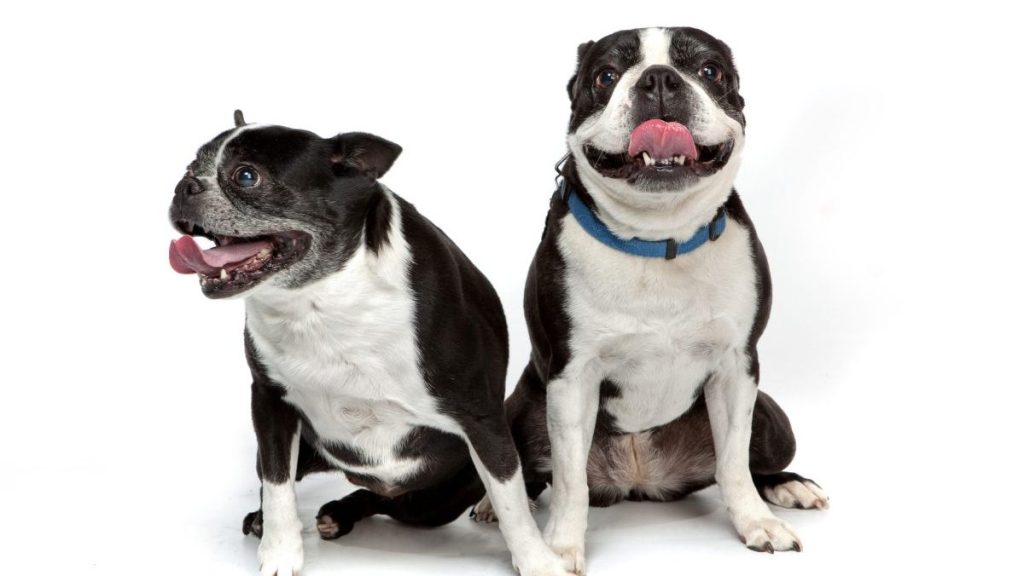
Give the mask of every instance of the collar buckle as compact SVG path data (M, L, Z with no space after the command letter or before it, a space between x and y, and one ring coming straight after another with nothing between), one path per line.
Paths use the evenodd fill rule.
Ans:
M665 241L666 245L665 260L671 260L675 259L678 254L678 244L675 239L671 238Z

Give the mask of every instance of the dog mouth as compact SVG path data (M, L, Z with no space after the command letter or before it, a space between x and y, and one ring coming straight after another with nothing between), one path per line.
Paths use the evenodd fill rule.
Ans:
M732 154L734 143L732 139L713 145L696 144L687 127L679 123L654 119L644 122L636 127L630 135L627 152L615 153L602 150L588 144L584 146L583 151L590 165L599 173L607 178L624 179L632 184L645 180L671 181L688 177L705 177L714 174L727 164Z
M169 253L170 266L177 272L184 274L198 274L203 294L212 298L220 298L235 295L250 289L273 274L290 266L303 257L310 247L311 235L297 231L288 231L251 237L243 237L219 234L188 221L178 221L173 224L184 236L171 242ZM206 238L214 243L213 248L201 249L194 237Z

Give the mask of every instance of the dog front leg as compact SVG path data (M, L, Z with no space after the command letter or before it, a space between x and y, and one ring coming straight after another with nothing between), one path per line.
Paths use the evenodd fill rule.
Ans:
M581 575L585 573L585 538L589 508L589 491L587 475L587 462L592 443L599 403L599 378L587 375L587 371L567 371L560 377L552 380L547 387L547 416L552 458L552 492L551 515L544 531L545 539L553 551L569 561L574 572Z
M753 410L757 396L757 383L748 370L749 360L744 352L738 351L727 355L720 368L704 389L716 456L716 469L715 478L719 486L731 520L746 546L752 550L769 552L801 549L800 541L792 529L773 515L756 490L749 467L749 457Z
M498 526L511 553L514 565L522 576L570 576L563 561L546 546L531 512L524 484L522 467L510 432L503 414L487 418L466 420L467 427L464 431L472 460L485 486L487 494L499 521Z
M258 553L261 576L291 576L298 573L302 566L304 557L301 533L302 524L298 516L294 486L296 475L300 435L300 421L294 409L283 400L281 391L269 385L253 384L252 399L253 421L257 438L262 481L261 504L263 527Z

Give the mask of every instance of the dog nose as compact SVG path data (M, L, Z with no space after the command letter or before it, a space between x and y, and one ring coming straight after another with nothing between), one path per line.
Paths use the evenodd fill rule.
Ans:
M177 184L175 191L175 195L180 197L196 195L204 191L201 183L195 178L191 176L186 176Z
M682 86L682 79L678 73L672 67L665 65L655 65L647 68L641 76L637 83L637 87L648 96L654 98L664 98L678 92Z

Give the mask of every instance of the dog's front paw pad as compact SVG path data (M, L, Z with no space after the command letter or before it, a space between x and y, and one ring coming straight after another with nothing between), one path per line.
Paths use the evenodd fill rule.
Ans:
M741 537L747 548L755 551L771 553L778 551L802 551L802 546L799 539L790 527L776 518L766 518L750 522L740 531Z
M326 540L336 539L351 532L354 527L354 523L336 520L331 514L322 512L317 518L317 528L321 539Z
M498 521L498 519L491 502L488 496L485 495L483 499L474 507L471 513L471 517L475 522L482 523L493 523Z
M261 576L293 576L298 574L303 564L303 551L301 533L297 531L288 535L271 538L263 537L258 552Z
M804 479L797 479L773 487L765 488L764 493L765 499L772 504L787 508L810 509L828 509L830 500L820 486L810 480Z
M252 534L259 538L262 538L263 526L262 510L258 510L248 514L244 517L242 529L244 535Z
M322 540L336 539L349 533L353 530L356 522L365 516L360 507L361 503L357 500L350 498L346 498L341 500L329 502L323 505L316 515L318 533Z

